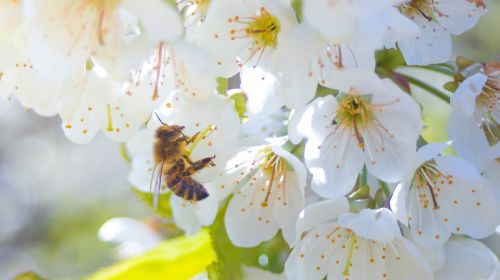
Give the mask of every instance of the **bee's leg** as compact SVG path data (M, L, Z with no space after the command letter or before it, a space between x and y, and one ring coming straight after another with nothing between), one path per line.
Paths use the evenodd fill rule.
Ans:
M213 166L215 166L214 162L213 164L213 159L215 159L215 155L212 157L208 157L194 162L190 163L191 165L186 169L190 174L194 174L195 172L204 168L208 165Z
M195 164L194 163L189 156L185 155L183 155L183 158L191 165Z
M189 137L189 139L187 141L188 144L193 143L194 143L200 134L200 132L195 133L192 137Z

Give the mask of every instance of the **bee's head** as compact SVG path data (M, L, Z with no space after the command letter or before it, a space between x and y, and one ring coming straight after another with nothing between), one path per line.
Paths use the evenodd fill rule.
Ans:
M156 137L165 140L172 140L182 136L182 131L184 128L184 126L170 125L162 125L157 129L156 133Z

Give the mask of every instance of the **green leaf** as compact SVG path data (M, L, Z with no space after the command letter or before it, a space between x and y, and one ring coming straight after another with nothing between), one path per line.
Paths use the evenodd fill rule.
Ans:
M152 209L159 215L162 217L167 218L172 218L172 209L170 205L170 197L172 193L170 192L160 194L158 202L158 206L155 210L153 203L154 203L154 199L152 194L150 193L143 192L134 187L132 187L132 188L138 197L147 205Z
M14 280L44 280L47 278L44 278L34 272L30 272L32 271L28 272L24 272L19 274L15 276Z
M224 205L220 210L214 222L209 229L213 247L217 257L217 261L212 264L208 269L208 276L210 280L229 279L242 279L243 275L241 267L243 265L263 268L275 273L282 273L284 266L284 262L290 250L287 244L282 237L280 232L272 239L254 248L242 248L234 246L229 238L225 229L224 220L224 216L226 207ZM258 260L261 255L266 255L268 261L266 265L260 265Z
M315 97L322 97L330 95L334 95L335 97L338 93L338 90L328 88L318 84Z
M135 279L162 280L166 279L173 280L183 280L188 279L206 270L207 266L215 261L215 254L210 243L210 237L207 231L202 231L195 236L191 237L184 236L166 241L150 251L142 255L119 262L112 266L101 270L89 277L84 278L88 280L119 280Z
M402 54L398 49L393 48L391 49L384 49L377 51L375 55L377 68L381 68L389 70L392 70L399 67L407 65Z
M293 0L292 3L292 7L294 10L296 14L297 19L300 23L302 20L302 13L303 5L302 0Z

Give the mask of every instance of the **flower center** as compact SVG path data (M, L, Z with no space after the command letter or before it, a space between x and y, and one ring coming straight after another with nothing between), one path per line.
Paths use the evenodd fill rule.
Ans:
M186 18L186 26L188 27L198 21L204 21L206 15L209 7L211 3L211 0L179 0L178 3L179 10L183 12Z
M500 69L500 63L493 63L485 65L485 73L488 77L488 79L480 94L476 98L476 105L480 114L477 121L479 126L481 126L490 145L493 146L497 144L500 140Z
M268 12L263 6L261 9L261 14L258 16L253 18L248 24L248 26L245 30L246 34L252 38L255 45L263 48L267 47L271 47L275 48L277 45L277 36L281 29L279 20L274 16Z
M346 95L341 95L338 97L339 103L337 114L334 120L336 123L349 128L353 128L356 137L358 141L358 145L363 148L364 144L359 128L366 128L375 118L370 101L372 95L366 95L348 94Z
M274 49L277 45L277 37L281 29L281 24L277 17L271 14L262 6L260 9L260 14L256 16L241 18L238 15L228 19L228 23L241 24L245 26L242 28L234 28L230 29L230 40L241 39L251 39L252 45L249 49L249 56L241 60L239 58L237 62L240 67L244 64L248 63L258 52L259 54L259 60L266 48L270 47Z
M440 207L437 199L441 190L444 185L453 185L453 176L444 174L438 169L435 160L430 160L425 163L416 170L413 180L412 186L416 186L418 194L418 200L422 205L423 209L428 208L431 200L433 204L433 209L439 209ZM428 193L426 189L429 191Z
M399 4L399 8L401 12L409 16L413 19L414 17L418 15L422 16L428 20L429 21L433 21L434 17L435 10L433 9L429 0L412 0L405 3Z
M285 190L287 166L286 162L282 158L275 154L269 149L266 157L260 166L262 170L267 176L269 178L266 184L266 188L267 186L265 197L261 204L263 208L267 207L269 205L269 201L272 191L273 186L277 181L277 187L283 191L283 194Z

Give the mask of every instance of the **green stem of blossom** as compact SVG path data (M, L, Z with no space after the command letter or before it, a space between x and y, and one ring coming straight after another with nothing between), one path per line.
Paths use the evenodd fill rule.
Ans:
M382 181L379 181L380 188L382 189L387 200L389 200L391 195L391 192L389 186L387 185L388 184Z
M450 102L450 96L447 94L420 80L414 77L409 76L404 74L399 74L403 77L411 84L412 84L432 94L443 101L449 104Z
M414 67L428 70L442 74L452 77L455 75L455 70L451 68L446 67L439 65L430 65L426 66L416 66Z

